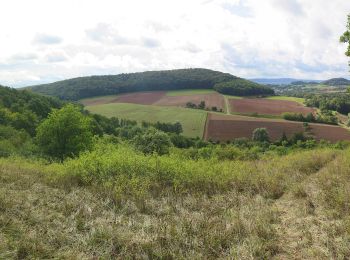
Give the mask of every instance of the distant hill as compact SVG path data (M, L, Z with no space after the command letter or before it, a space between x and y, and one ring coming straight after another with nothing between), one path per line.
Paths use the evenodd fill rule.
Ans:
M249 79L252 81L260 84L279 85L288 85L293 83L294 82L302 81L303 82L312 82L319 83L322 81L320 80L309 80L290 78L256 78L252 79Z
M235 93L242 95L273 94L273 90L250 81L239 78L230 74L206 69L194 68L196 69L184 69L160 71L153 71L125 74L98 76L82 77L60 81L52 83L27 87L27 89L46 95L55 96L68 100L77 100L90 97L141 91L167 90L182 89L214 89L224 94ZM230 82L230 85L221 86L215 87L220 83L227 83Z
M350 85L350 80L348 80L344 78L333 78L322 82L322 84L332 86L338 86L345 85L343 86Z
M320 83L317 81L306 81L298 80L300 81L295 81L290 83L290 85L316 85Z

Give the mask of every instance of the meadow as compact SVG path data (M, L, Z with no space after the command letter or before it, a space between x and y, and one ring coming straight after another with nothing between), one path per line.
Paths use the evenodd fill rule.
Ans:
M144 155L122 144L116 145L100 144L92 151L61 163L49 164L45 161L16 158L0 158L0 196L1 222L0 258L70 258L160 258L175 259L179 258L204 259L222 258L245 259L348 258L350 254L348 220L349 212L349 151L321 148L314 150L296 151L284 156L266 155L259 160L243 161L220 161L214 158L190 160L174 153L168 156Z
M109 104L98 105L92 106L86 106L86 109L93 113L101 114L108 117L112 117L125 118L130 120L134 120L140 122L145 121L154 123L158 121L163 122L173 123L180 122L182 125L184 131L184 135L190 137L202 137L203 135L204 128L207 115L207 111L199 110L189 109L177 107L165 107L157 106L143 105L120 103L111 103Z

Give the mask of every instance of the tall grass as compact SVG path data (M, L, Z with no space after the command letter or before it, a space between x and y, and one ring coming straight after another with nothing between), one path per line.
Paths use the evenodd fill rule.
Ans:
M134 192L145 194L159 194L173 192L180 194L193 193L215 194L231 190L243 191L253 195L259 194L267 198L279 198L285 191L291 182L300 181L306 176L317 171L334 158L338 151L328 149L307 151L286 156L257 161L220 161L216 159L199 159L195 161L181 157L175 154L168 156L145 155L135 151L127 146L101 145L91 152L83 154L78 158L66 161L61 168L59 177L64 180L66 178L71 182L72 180L81 185L101 185L113 189L116 193L130 195Z

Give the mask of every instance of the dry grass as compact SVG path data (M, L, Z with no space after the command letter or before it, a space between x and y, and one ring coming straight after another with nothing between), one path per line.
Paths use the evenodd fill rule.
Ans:
M224 179L216 192L208 193L206 189L200 190L200 183L206 188L205 179L191 180L197 188L193 190L188 188L179 193L165 185L162 193L147 192L126 197L118 201L114 196L115 189L108 188L110 181L98 185L84 184L82 187L76 177L70 178L62 173L65 169L74 170L70 165L48 165L44 163L11 158L0 160L0 259L31 259L35 258L86 259L98 258L107 259L149 258L170 259L214 259L218 258L241 259L327 259L331 258L345 259L350 257L349 216L349 195L350 165L349 152L322 150L300 152L279 158L247 162L239 162L243 164L224 162L219 169L223 173L210 181L215 182ZM111 164L116 155L112 153L110 157L106 156L106 164L101 166L101 161L96 161L99 171ZM141 169L143 164L138 164L135 159L133 171ZM124 183L130 188L137 188L139 184ZM172 181L170 169L166 181ZM150 159L144 158L142 162L147 164ZM163 165L162 159L158 158L158 164ZM93 163L87 169L93 171ZM239 166L239 172L231 168ZM206 167L203 162L197 166ZM56 179L50 176L60 174ZM220 167L214 165L210 170Z

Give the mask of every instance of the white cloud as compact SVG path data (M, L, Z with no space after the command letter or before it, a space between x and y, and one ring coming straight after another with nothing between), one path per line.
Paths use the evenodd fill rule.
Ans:
M0 54L0 84L18 86L92 74L109 74L158 69L168 69L194 67L204 67L219 70L243 77L293 77L322 79L348 75L347 59L344 55L345 47L338 42L339 37L345 29L346 16L350 11L350 1L344 0L197 0L151 0L147 1L137 0L124 1L120 0L73 0L33 0L29 1L11 0L3 0L2 5L2 14L0 18L0 39L2 50Z

